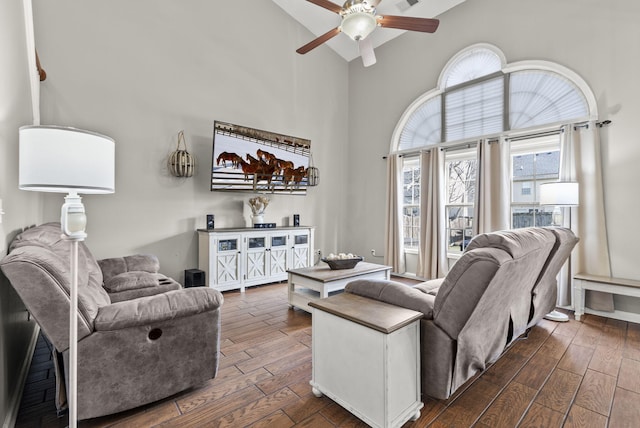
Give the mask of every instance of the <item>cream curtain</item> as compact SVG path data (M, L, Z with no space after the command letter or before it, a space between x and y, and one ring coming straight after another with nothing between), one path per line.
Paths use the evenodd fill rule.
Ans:
M405 272L405 265L403 245L402 223L403 219L401 199L403 194L402 189L402 158L396 154L392 154L388 156L387 175L387 203L385 243L386 248L384 261L386 265L391 266L393 272L401 274Z
M581 272L597 275L610 276L611 274L604 204L599 129L594 121L582 126L567 125L564 129L561 138L561 156L560 181L577 181L579 185L579 207L565 208L572 211L564 217L566 227L570 227L581 240L572 254L571 263L565 266L561 272L558 283L558 304L562 306L571 305L571 284L574 273ZM614 311L612 294L587 290L586 299L586 306L597 310Z
M421 170L420 185L421 196L420 201L420 225L419 252L417 276L427 279L432 279L446 276L447 270L446 250L444 252L444 222L442 198L442 193L444 186L443 168L444 162L443 152L438 148L434 148L421 152L420 159Z
M474 235L510 228L510 143L504 139L482 140L477 145L478 152L477 157L478 161L476 185L476 198L474 212Z

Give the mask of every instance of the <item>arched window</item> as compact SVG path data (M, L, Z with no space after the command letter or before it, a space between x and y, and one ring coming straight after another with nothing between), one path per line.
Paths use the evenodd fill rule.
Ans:
M447 269L459 258L474 233L496 227L513 228L529 225L546 226L552 218L553 207L541 206L539 202L539 185L560 179L560 126L597 119L596 101L591 90L580 76L563 66L546 61L524 61L508 64L501 50L489 44L477 44L467 48L452 57L442 70L435 88L420 96L405 110L393 134L390 153L402 155L402 194L392 195L402 207L401 242L408 272L427 277ZM423 209L439 211L439 215L422 217ZM422 263L409 263L422 253ZM438 241L437 245L422 243L421 239ZM419 154L436 146L443 149ZM497 212L495 223L488 211ZM490 188L498 189L489 199ZM427 183L435 184L436 188L429 188ZM429 232L422 234L422 226Z
M520 130L597 118L595 98L586 84L577 74L558 64L542 61L529 61L507 64L504 55L497 47L487 44L478 44L467 48L455 55L444 68L438 80L438 86L416 100L403 114L392 142L391 152L404 152L440 144L480 137L492 136Z

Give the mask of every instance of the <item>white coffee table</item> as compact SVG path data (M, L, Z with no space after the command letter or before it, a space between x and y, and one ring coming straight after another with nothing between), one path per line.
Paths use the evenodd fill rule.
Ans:
M327 264L304 268L288 270L288 299L290 307L297 307L311 313L312 311L308 304L311 301L322 298L326 298L332 293L344 290L345 286L350 282L357 279L390 279L391 267L367 262L360 262L353 269L331 270Z

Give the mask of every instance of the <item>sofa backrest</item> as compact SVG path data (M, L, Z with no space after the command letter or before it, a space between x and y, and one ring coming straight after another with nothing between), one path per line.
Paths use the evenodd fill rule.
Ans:
M22 299L25 305L48 337L60 352L69 347L70 263L71 243L63 238L59 223L47 223L24 231L13 240L9 249L9 253L0 263L0 267ZM102 286L103 280L102 274L96 260L83 242L79 242L78 249L78 339L84 338L93 331L93 322L100 307L111 303L108 295Z

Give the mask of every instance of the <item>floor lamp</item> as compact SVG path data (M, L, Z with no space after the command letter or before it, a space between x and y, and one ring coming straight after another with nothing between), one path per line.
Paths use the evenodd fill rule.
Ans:
M540 185L540 189L539 202L541 206L555 206L553 215L552 225L557 226L562 226L563 222L563 217L562 208L569 207L569 229L571 226L571 207L579 205L579 184L576 182L551 182ZM561 322L566 322L570 318L565 314L555 310L544 316L545 319ZM570 270L571 262L571 257L570 254L567 262Z
M78 261L78 242L85 239L86 214L79 194L105 194L114 192L115 160L115 144L113 139L96 133L73 128L50 126L24 126L19 129L19 188L23 190L46 192L67 193L61 212L61 222L62 236L70 241L70 291L69 366L67 395L69 408L69 427L77 427L77 343Z

